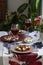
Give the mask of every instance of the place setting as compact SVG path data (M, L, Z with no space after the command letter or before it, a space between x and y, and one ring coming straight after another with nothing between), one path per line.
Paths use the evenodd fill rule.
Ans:
M11 46L10 49L10 50L12 53L21 54L27 54L36 52L37 53L39 49L42 49L43 45L43 43L40 41L38 41L32 44L31 43L29 44L30 43L26 44L22 42L19 43L21 44ZM30 46L30 44L31 44L31 45Z
M26 45L22 43L20 44L11 46L10 49L11 52L17 54L26 54L31 53L34 48L35 47L29 46L31 45Z
M8 34L5 35L5 32L4 35L3 34L0 38L2 41L7 41L5 42L9 41L8 42L12 41L16 41L20 38L18 37L24 35L23 29L22 31L20 30L19 29L18 24L12 24L11 27L10 32L9 30Z

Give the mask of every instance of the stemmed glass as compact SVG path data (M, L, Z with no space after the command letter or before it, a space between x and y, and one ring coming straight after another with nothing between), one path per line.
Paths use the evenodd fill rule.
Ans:
M28 19L26 20L24 25L26 30L28 31L30 29L31 25L31 21Z
M12 35L17 35L19 31L19 27L18 24L12 24L11 27L11 32L14 34Z

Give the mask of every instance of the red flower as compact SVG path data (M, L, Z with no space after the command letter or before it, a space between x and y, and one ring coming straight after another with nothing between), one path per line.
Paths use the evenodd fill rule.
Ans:
M39 18L35 18L34 23L35 21L35 25L36 25L40 23L40 19Z

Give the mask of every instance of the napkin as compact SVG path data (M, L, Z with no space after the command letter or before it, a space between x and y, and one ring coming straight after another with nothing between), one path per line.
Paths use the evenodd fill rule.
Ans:
M19 53L18 58L18 60L21 61L27 61L28 62L29 61L30 62L34 60L35 60L38 55L39 54L33 53L29 53L31 54L26 54L20 55ZM31 58L31 59L30 60L30 58Z
M34 31L32 32L26 32L28 33L25 35L30 36L35 40L38 40L40 37L40 32L38 31Z
M0 31L0 37L4 35L8 35L8 33L4 31Z
M18 62L9 61L9 64L12 65L21 65L17 63Z
M35 49L35 47L40 49L41 48L43 47L43 43L41 42L37 42L32 45Z

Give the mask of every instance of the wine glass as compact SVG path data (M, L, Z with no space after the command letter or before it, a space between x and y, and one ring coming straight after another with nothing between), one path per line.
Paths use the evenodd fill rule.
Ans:
M30 29L31 25L31 21L28 19L26 20L24 25L26 30L28 31Z
M11 32L14 34L12 35L17 35L19 31L19 29L18 24L12 24L11 27Z

